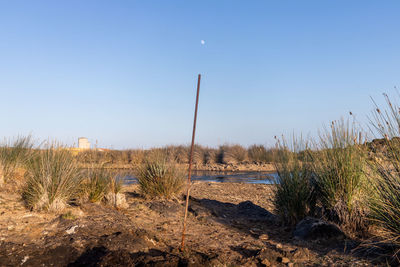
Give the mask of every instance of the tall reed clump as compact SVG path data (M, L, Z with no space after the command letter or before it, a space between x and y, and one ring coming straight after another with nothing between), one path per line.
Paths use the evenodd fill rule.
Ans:
M89 169L83 173L84 180L82 186L83 191L81 196L83 201L88 201L93 203L102 202L109 190L109 186L111 173L107 170L103 169L99 169L93 168L95 169Z
M382 160L375 158L371 163L374 172L370 172L370 182L374 190L370 200L371 218L380 228L379 234L383 241L389 243L393 244L397 247L396 256L400 251L400 139L398 138L400 135L400 106L392 102L386 94L384 94L388 108L386 111L381 111L377 106L372 118L371 123L380 136L384 138L384 144L386 147L386 157Z
M33 145L32 138L29 136L25 137L18 137L14 142L6 141L4 144L0 145L0 186L10 180L17 169L24 166L33 154Z
M125 196L121 191L122 191L122 187L124 182L124 179L117 174L118 175L110 176L110 177L107 195L106 193L105 197L105 203L116 208L124 208L128 207Z
M184 184L185 180L185 171L178 167L175 161L168 159L165 155L158 153L153 153L146 159L145 163L137 168L137 175L140 189L143 195L147 197L153 197L170 198L176 196L181 190Z
M65 208L70 200L78 197L81 187L83 177L71 153L66 149L54 146L41 150L32 157L27 163L26 184L22 194L27 206L33 210L38 210L59 211Z
M294 225L308 215L313 215L315 207L315 199L314 186L312 182L312 177L313 175L308 162L298 156L300 151L308 150L307 143L300 139L293 138L292 146L290 146L283 140L277 144L279 144L279 149L276 153L276 169L278 173L278 178L276 182L274 203L277 214L278 214L283 222L288 225Z
M113 172L107 169L99 168L92 168L83 172L83 176L82 191L80 197L81 202L103 203L111 206L118 207L126 207L126 202L125 195L121 193L122 186L124 180L120 177L118 173Z
M354 122L342 120L332 122L330 129L326 129L320 136L319 143L319 152L310 154L312 170L315 175L316 190L323 214L330 220L340 224L343 228L351 233L363 232L367 230L368 226L367 218L368 210L367 206L368 186L365 174L366 168L366 153L358 143L358 135L359 131Z

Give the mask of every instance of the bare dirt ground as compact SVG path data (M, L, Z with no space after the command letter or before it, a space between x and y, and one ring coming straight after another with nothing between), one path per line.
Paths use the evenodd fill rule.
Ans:
M383 263L354 252L357 242L349 239L341 240L334 239L313 241L301 241L293 239L291 229L281 226L273 213L273 186L265 185L222 183L207 183L197 182L192 186L186 240L186 249L183 253L178 250L181 241L182 219L184 208L184 197L169 201L161 200L146 200L141 196L137 185L131 185L124 188L129 208L120 210L97 204L87 204L80 206L73 206L59 214L30 212L24 206L17 191L0 189L0 266L375 266Z

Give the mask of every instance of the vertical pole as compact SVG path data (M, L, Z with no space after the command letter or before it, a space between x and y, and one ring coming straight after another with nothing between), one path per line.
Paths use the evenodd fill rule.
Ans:
M186 225L188 210L189 200L189 196L191 184L191 174L193 157L194 147L195 136L196 126L197 117L198 105L200 86L201 75L199 73L198 78L197 89L196 100L194 118L192 137L190 153L189 162L188 177L187 184L186 201L184 217L183 224L182 238L181 245L181 251L183 251L184 247L185 235L186 229Z

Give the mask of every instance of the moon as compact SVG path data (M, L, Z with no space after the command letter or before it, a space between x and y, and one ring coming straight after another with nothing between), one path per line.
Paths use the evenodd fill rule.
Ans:
M200 41L202 46L203 45L205 44L205 41L203 40Z

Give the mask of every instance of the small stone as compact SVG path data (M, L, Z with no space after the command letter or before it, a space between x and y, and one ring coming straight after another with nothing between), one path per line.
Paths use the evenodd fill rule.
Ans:
M304 260L309 258L310 253L308 249L306 248L297 248L291 252L292 256L292 258L297 259L299 259Z
M345 238L345 234L341 231L339 227L332 223L327 222L320 219L309 217L307 217L301 221L297 224L295 229L293 233L294 238L298 240L307 240L328 239L333 238L341 240L341 239Z
M276 248L278 249L282 249L283 245L282 247L282 244L278 243L277 245L276 243Z
M285 264L290 262L290 260L288 258L284 257L278 257L278 262L284 263Z
M223 266L223 264L217 259L212 259L210 262L210 266Z
M29 258L29 256L26 256L22 259L21 264L22 266Z
M71 234L75 233L75 229L79 226L78 225L74 225L76 226L73 226L67 230L66 231L67 234Z
M125 209L129 207L128 203L127 203L125 195L122 193L116 193L110 192L105 196L105 200L108 205L113 206L117 208L121 208Z
M266 258L264 259L260 262L266 266L270 266L271 265L269 260Z
M164 256L155 256L151 258L152 262L160 262L164 260L165 260Z
M266 234L263 234L259 236L259 239L262 240L268 240L269 238L270 237Z
M287 262L287 266L290 267L294 267L294 263L289 262L288 264Z

